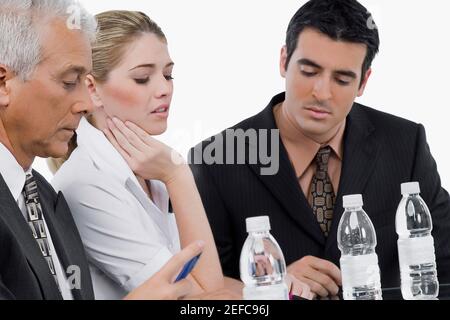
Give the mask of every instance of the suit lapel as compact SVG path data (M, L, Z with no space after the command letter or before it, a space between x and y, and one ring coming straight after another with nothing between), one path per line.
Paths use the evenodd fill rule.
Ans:
M325 244L325 238L312 212L312 210L303 193L296 178L294 170L287 155L287 153L280 140L280 167L278 173L274 175L261 175L260 173L261 165L250 165L251 168L260 180L281 204L292 219L312 237L318 242L323 245Z
M40 285L44 299L54 300L58 300L62 299L54 279L49 270L48 265L41 252L36 241L33 237L30 229L18 206L0 174L0 217L13 233L21 246L24 254L38 281Z
M261 168L263 167L260 163L253 165L249 165L253 172L281 204L292 219L296 223L306 232L320 244L325 245L325 238L312 212L312 210L301 189L293 167L291 163L287 152L280 138L279 141L279 170L277 174L273 175L261 175ZM267 107L259 114L253 118L253 122L248 127L258 129L269 129L267 130L277 129L272 108L284 100L284 94L280 94L273 99ZM268 139L268 145L266 150L270 150L270 139Z
M342 201L342 196L353 194L363 194L367 183L374 169L377 160L378 152L378 144L375 139L374 134L375 129L365 113L361 110L359 105L355 104L347 119L347 125L344 137L344 151L340 182L335 205L331 230L328 239L326 249L337 246L337 231L340 219L344 211Z
M76 227L73 222L70 210L64 198L63 194L59 191L54 208L51 195L47 190L40 188L39 193L46 221L52 240L54 246L66 277L76 274L78 267L81 275L80 289L71 289L74 299L90 299L83 293L87 293L92 287L89 270L81 240L76 231ZM74 284L73 281L69 281L69 284Z

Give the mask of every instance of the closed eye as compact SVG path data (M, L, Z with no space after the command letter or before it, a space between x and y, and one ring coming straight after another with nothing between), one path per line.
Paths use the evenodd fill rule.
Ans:
M63 81L63 86L65 90L70 90L74 89L77 85L78 84L78 80L74 82L70 81Z
M337 78L335 78L335 80L338 84L343 86L347 86L349 85L351 81L348 81Z
M318 74L316 73L318 72L309 72L302 70L301 72L304 76L308 77L312 77Z
M147 84L149 82L150 78L148 77L146 78L134 79L134 81L138 84Z

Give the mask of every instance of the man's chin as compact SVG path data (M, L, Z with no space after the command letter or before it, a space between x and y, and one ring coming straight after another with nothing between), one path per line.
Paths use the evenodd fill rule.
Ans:
M324 136L328 136L332 130L332 127L329 125L324 124L326 123L308 123L305 125L301 126L301 129L304 135L314 140L319 139Z
M58 142L60 143L55 143L50 146L43 152L39 156L39 157L46 158L64 158L68 156L68 153L69 149L68 142Z

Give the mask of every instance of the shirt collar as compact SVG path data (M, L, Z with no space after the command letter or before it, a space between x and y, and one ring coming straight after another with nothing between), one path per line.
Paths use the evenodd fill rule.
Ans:
M17 202L21 194L25 184L26 178L26 174L31 173L32 169L30 168L26 171L21 167L11 152L0 142L0 172L16 202Z
M109 141L103 133L92 125L83 117L77 130L77 142L78 146L85 148L95 164L108 174L110 174L114 176L125 185L128 179L131 179L135 184L139 185L138 180L125 160Z
M298 159L298 167L301 177L314 159L321 147L330 146L332 150L339 160L342 161L343 153L343 140L346 124L346 119L344 121L335 135L327 142L323 144L319 144L299 131L295 130L295 146L298 147L304 156ZM284 137L289 140L294 140L289 138L289 133L294 132L287 121L283 121L283 122L276 123L280 130L280 134L282 138ZM283 118L282 111L282 104L280 103L274 107L274 113L279 113L279 118Z

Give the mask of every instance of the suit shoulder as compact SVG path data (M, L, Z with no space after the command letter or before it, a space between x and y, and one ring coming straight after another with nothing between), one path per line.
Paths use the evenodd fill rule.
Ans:
M394 131L405 131L403 130L412 131L416 132L420 125L413 121L397 116L378 110L372 108L361 104L355 103L355 107L351 112L357 117L362 114L369 119L372 124L376 127L380 127L385 130Z

